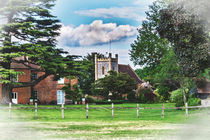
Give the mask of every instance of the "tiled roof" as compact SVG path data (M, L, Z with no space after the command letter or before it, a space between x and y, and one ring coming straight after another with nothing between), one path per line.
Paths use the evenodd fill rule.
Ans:
M18 63L11 63L11 68L14 69L28 69L27 65L26 67L27 64L29 66L33 69L39 69L40 67L40 66L32 64L30 64L24 63L26 64L25 66L24 64Z
M130 66L131 65L124 65L120 64L118 65L119 71L119 72L128 74L131 78L135 79L137 83L143 83L143 82L138 76L135 72Z
M28 69L30 66L30 68L35 69L39 69L40 67L40 66L33 64L25 62L24 64L20 63L13 62L12 64L11 62L11 68L14 69ZM24 60L24 57L17 57L13 59L19 61L21 60ZM28 65L29 67L27 67Z

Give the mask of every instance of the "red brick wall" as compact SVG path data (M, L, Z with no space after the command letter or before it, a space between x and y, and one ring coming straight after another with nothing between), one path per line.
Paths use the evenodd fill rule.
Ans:
M58 82L57 81L53 81L53 76L49 76L43 80L38 84L34 87L34 90L38 91L38 98L42 105L43 104L47 104L52 103L52 102L57 103L57 90L61 90L62 88L65 84L58 84ZM14 88L13 91L18 93L18 104L28 104L31 96L31 87L27 87L23 88ZM31 79L31 71L26 69L19 69L15 71L19 71L23 72L23 74L18 76L18 82L29 82ZM71 85L78 83L78 78L71 80ZM37 73L38 77L39 77L45 73L43 72L39 72ZM68 83L69 81L69 79L64 79L64 83ZM2 93L1 87L1 83L0 86L0 99L1 97L1 91Z
M29 102L29 100L31 96L31 88L29 87L25 87L27 88L15 88L14 87L13 92L17 92L18 94L17 98L18 102L18 104L28 104ZM30 70L24 69L18 69L20 70L15 70L18 71L23 72L23 74L22 75L18 75L18 82L29 82L31 78L31 74Z
M38 84L34 87L34 90L38 91L38 98L41 104L57 103L57 90L61 90L65 85L66 84L58 84L58 82L57 81L53 81L53 76L49 76L43 80ZM74 85L72 84L78 83L78 79L73 79L75 80L71 80L71 84ZM69 81L70 80L65 78L64 81L64 83L68 83ZM43 75L44 74L43 72L39 72L38 75L39 76Z
M53 81L53 76L49 76L43 80L38 84L34 87L34 91L35 89L38 93L38 98L42 105L43 104L48 104L52 102L58 103L57 102L57 81ZM45 73L40 72L39 71L38 76L40 76Z

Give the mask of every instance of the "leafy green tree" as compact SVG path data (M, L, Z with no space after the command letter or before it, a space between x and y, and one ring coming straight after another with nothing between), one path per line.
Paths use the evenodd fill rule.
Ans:
M0 18L6 22L5 24L1 25L0 32L0 74L2 86L2 96L1 103L5 104L11 102L11 93L13 88L19 88L23 87L34 86L44 79L50 75L55 75L55 80L66 75L73 75L77 73L77 69L74 69L75 64L74 60L74 56L63 57L62 54L66 53L61 50L56 48L56 38L59 34L59 30L61 26L57 18L51 14L50 10L54 5L54 0L0 0L1 5L0 10ZM37 79L33 81L27 82L14 82L10 79L12 79L19 75L24 73L16 72L11 66L12 62L14 64L19 64L23 65L29 69L45 72L45 73ZM15 59L19 57L22 57L22 59ZM39 67L33 67L34 65Z
M160 21L160 15L159 11L161 10L164 5L163 3L159 2L154 2L153 5L149 6L149 8L150 10L146 12L146 20L142 22L141 28L138 29L138 33L137 40L133 41L135 42L131 44L130 57L131 55L131 61L133 61L135 65L139 65L145 67L149 67L152 69L154 69L160 62L160 61L164 55L165 54L167 53L170 47L170 46L167 40L165 39L160 38L160 37L156 29L157 28Z
M208 22L201 18L199 18L203 15L200 15L195 12L191 11L186 8L182 4L178 5L176 2L171 4L165 9L160 12L161 14L160 23L158 29L158 31L161 37L164 38L168 39L173 45L174 43L174 51L178 59L181 74L186 77L191 77L196 76L202 71L205 69L210 67L210 57L209 53L210 47L210 38L209 34L210 30L205 26L208 26Z
M200 15L196 12L188 9L186 5L180 4L175 2L170 4L167 8L162 10L159 15L161 15L159 24L158 31L161 37L169 40L174 46L174 51L178 59L180 69L180 73L182 78L181 85L183 92L184 96L184 101L186 104L186 97L187 93L186 90L190 83L192 83L188 81L192 81L192 77L194 77L198 75L206 69L210 67L210 57L209 53L210 47L209 32L209 28L205 28L208 26L208 22Z
M157 66L159 71L156 74L155 72L154 81L156 83L158 91L159 94L164 97L164 100L168 100L170 96L169 92L177 89L180 88L179 68L179 67L176 56L171 48L167 55L164 55L164 56L160 62L161 63Z
M110 71L108 76L104 76L106 77L100 79L95 82L94 87L98 89L101 89L105 92L103 93L107 93L111 92L112 94L111 98L114 99L120 99L122 98L122 94L130 93L137 88L137 84L135 80L131 78L130 77L130 76L124 73L118 73L115 71ZM108 97L108 94L104 96L107 97Z
M173 88L177 89L177 85L179 85L179 83L176 79L177 77L173 78L175 77L172 76L177 75L177 68L178 68L176 61L175 55L173 55L173 45L169 43L170 42L165 39L160 37L157 30L158 26L160 23L160 11L168 5L166 4L168 3L159 1L160 2L155 2L149 7L150 11L146 12L147 20L145 20L142 24L142 28L138 29L139 35L137 36L137 40L132 44L131 45L131 59L134 63L134 64L142 66L144 68L138 69L137 68L136 72L142 80L149 81L153 88L158 88L159 94L164 97L166 101L169 97L169 91L171 91L175 89Z

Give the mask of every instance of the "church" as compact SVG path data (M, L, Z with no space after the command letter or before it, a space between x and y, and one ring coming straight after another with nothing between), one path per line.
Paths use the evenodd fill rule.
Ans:
M137 92L139 92L140 87L147 88L151 88L150 84L147 82L145 82L139 78L139 77L131 67L128 63L128 65L123 64L119 64L118 61L118 54L115 54L115 58L114 56L113 58L111 52L107 57L103 55L99 57L97 53L93 53L95 54L95 80L97 80L101 78L104 78L107 74L108 76L108 72L112 70L112 71L116 71L120 73L125 73L127 74L136 81L137 85L136 93Z

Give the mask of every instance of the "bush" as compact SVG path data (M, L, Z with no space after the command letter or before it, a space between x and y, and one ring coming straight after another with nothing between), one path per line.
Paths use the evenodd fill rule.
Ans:
M164 97L159 94L159 90L157 88L156 91L155 89L153 93L156 95L156 96L154 100L155 103L160 103L165 102Z
M177 107L184 106L183 96L182 89L178 89L171 92L171 97L170 98L171 102L177 103L174 105Z
M191 106L197 106L201 104L201 99L197 98L189 98L188 101L188 105Z
M150 90L152 89L141 89L139 95L139 99L138 100L142 103L154 103L156 96L157 95L153 94L154 93Z
M85 103L94 103L95 101L92 97L88 96L87 96L85 101L87 102Z
M169 92L170 90L170 88L162 85L161 85L157 87L159 95L163 97L165 99L163 100L168 100L170 96Z
M136 93L137 92L133 91L129 93L128 92L127 99L128 97L128 101L132 102L136 102Z

